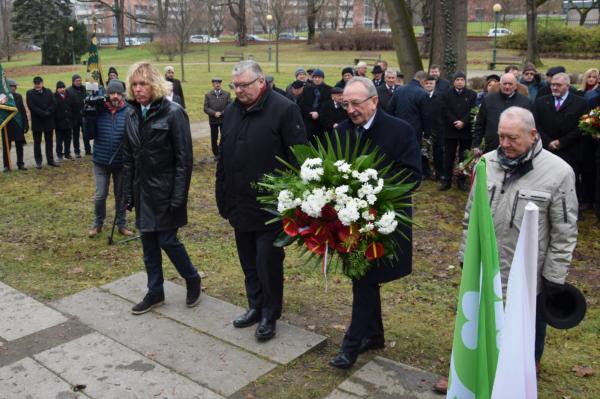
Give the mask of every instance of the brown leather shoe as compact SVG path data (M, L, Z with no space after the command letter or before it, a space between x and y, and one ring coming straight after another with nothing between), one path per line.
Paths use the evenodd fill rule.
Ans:
M447 393L448 385L448 379L446 378L441 378L433 385L433 389L436 393L445 394Z
M123 235L124 236L132 236L135 234L127 228L125 227L120 227L118 230L119 234Z
M102 231L102 227L100 226L96 226L94 227L88 231L88 236L89 238L93 238L99 233Z

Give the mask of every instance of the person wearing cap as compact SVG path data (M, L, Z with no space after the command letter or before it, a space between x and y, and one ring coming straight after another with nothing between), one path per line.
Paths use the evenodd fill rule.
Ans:
M290 86L290 92L286 94L286 97L296 104L298 104L306 84L305 82L300 80L295 80Z
M371 72L373 76L372 80L375 86L377 87L383 84L384 82L383 76L384 72L381 66L379 65L375 65L372 70Z
M222 90L222 78L216 77L211 80L213 89L205 94L204 103L204 111L209 117L209 124L211 132L211 147L215 160L218 154L218 144L219 134L222 135L223 117L224 110L231 102L231 96L229 92Z
M532 106L528 98L518 93L517 92L517 81L514 75L510 73L504 73L500 79L500 91L493 93L488 93L482 101L480 108L475 121L473 132L472 148L476 156L480 156L482 152L488 152L498 148L498 123L500 115L504 110L512 106L519 106L531 110ZM479 149L483 142L485 143L484 150Z
M72 84L66 91L67 104L70 111L71 133L71 138L75 157L80 158L81 156L80 141L80 132L83 139L85 155L88 155L92 153L89 136L84 132L82 111L86 94L86 90L82 83L81 75L75 74L72 77ZM64 158L71 159L70 147L64 149Z
M53 152L53 132L55 125L54 116L55 106L53 93L48 89L44 87L43 79L37 75L33 80L34 88L27 91L26 96L27 106L31 114L31 125L34 141L34 158L38 169L42 168L42 153L41 148L42 134L45 142L45 152L47 165L56 167L60 166L54 161Z
M120 235L129 236L134 234L127 228L125 203L123 193L122 170L123 163L122 150L122 144L127 116L127 105L122 82L114 79L108 83L106 91L108 99L97 117L86 116L87 124L94 133L93 152L93 169L95 181L94 214L94 219L92 227L88 233L88 237L92 238L97 236L102 230L106 215L106 201L109 191L110 182L112 176L113 189L115 201L116 223Z
M333 133L338 124L347 118L347 114L341 105L343 96L343 89L338 87L333 87L330 92L330 98L322 104L320 111L320 117L323 128L326 133Z
M429 75L433 76L436 80L436 86L438 93L443 94L452 87L449 81L445 79L441 78L441 69L440 65L436 64L432 64L429 68Z
M320 137L323 131L319 117L319 110L324 101L330 98L330 93L331 87L324 83L324 72L320 69L315 69L312 74L312 85L305 87L302 95L299 104L309 138Z
M500 114L498 127L499 147L483 155L486 160L487 188L492 217L496 236L502 288L505 298L508 279L527 203L533 203L539 208L537 270L537 294L534 354L537 373L541 371L541 360L544 350L547 325L540 308L543 291L557 293L564 291L569 268L577 240L577 214L578 204L575 189L575 176L571 167L559 157L544 149L539 133L536 129L533 114L525 108L512 105ZM465 210L462 239L459 251L459 262L463 261L473 194L471 190ZM444 392L447 387L447 379L442 379L433 388L439 392Z
M458 159L461 163L464 159L464 154L470 147L472 139L471 128L472 124L471 109L475 107L476 93L466 87L466 75L462 72L456 72L453 77L453 88L445 92L442 96L442 122L444 130L444 177L438 190L443 191L450 189L452 182L455 161L458 150ZM457 179L457 185L460 190L467 191L466 177L462 173Z
M521 78L520 83L526 86L528 91L528 97L532 104L536 100L538 93L542 87L547 86L546 82L542 80L540 75L537 71L535 67L532 63L526 63L523 68L523 70Z
M500 80L500 76L495 74L491 74L486 77L486 80L483 88L482 91L481 91L477 93L476 102L476 106L480 107L482 101L485 96L489 93L491 88L496 85L499 84ZM491 92L494 92L499 90L492 90Z
M66 97L66 87L63 81L58 81L56 85L56 90L54 94L55 112L54 111L56 146L55 144L57 160L62 161L66 151L70 148L71 136L71 131L70 112Z
M231 84L236 95L234 102L227 107L217 163L215 196L219 214L233 226L239 260L244 276L248 310L233 321L234 328L245 328L258 324L255 333L256 340L265 341L271 339L276 333L276 322L281 316L283 305L283 289L284 279L283 262L285 255L283 248L272 245L282 230L281 223L266 224L272 217L257 200L258 190L256 183L266 174L271 173L282 166L278 158L295 163L290 146L307 143L306 131L297 105L272 91L265 83L262 68L254 60L244 60L233 66Z
M391 113L391 110L389 106L395 90L396 90L400 87L396 85L396 72L391 70L386 70L384 73L384 83L377 87L377 91L379 100L379 107L388 113Z
M344 88L347 81L349 81L354 75L354 69L351 67L344 67L341 72L342 78L342 79L335 84L335 87Z
M301 67L298 67L295 71L295 80L287 86L285 92L287 97L291 99L293 97L292 92L292 84L297 81L306 82L307 77L307 73L305 69Z
M9 171L9 165L7 153L11 149L12 143L14 140L17 159L17 166L19 170L26 170L24 162L23 146L26 142L25 135L29 129L29 124L24 104L22 95L16 92L17 88L17 82L11 79L7 79L7 83L10 91L14 99L15 105L18 111L15 117L7 124L8 140L8 148L4 148L6 144L3 138L3 132L0 132L0 138L2 138L3 162L4 171Z
M171 82L173 87L172 92L180 98L180 105L185 109L185 101L181 81L175 78L174 79L175 72L174 67L169 65L170 66L165 67L165 79L169 82Z
M136 225L141 234L143 257L147 275L147 293L141 301L131 308L133 315L144 314L165 301L162 254L163 250L186 283L186 307L194 307L199 303L201 292L201 279L184 246L177 238L178 229L188 223L187 204L193 166L193 152L190 125L188 115L182 107L166 99L167 90L165 78L154 65L141 60L129 68L127 82L129 105L125 122L125 131L123 143L123 193L127 210L135 209Z

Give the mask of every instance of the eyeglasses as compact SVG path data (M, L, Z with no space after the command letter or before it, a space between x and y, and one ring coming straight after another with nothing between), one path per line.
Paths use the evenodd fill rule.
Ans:
M370 99L374 97L375 96L370 96L362 100L353 100L349 102L343 102L341 103L341 107L345 110L349 109L350 106L355 107L356 107L364 103Z
M246 83L237 83L231 82L229 85L230 88L234 90L237 89L242 90L246 90L246 89L260 78L260 76L250 82Z

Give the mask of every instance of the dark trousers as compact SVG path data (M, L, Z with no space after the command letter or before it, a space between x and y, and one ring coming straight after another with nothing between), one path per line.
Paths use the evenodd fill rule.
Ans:
M439 179L444 179L446 175L444 171L444 143L442 138L436 137L432 137L433 143L433 163L436 177ZM438 133L439 136L442 133Z
M245 287L249 308L260 310L263 317L273 321L280 318L282 310L283 294L283 261L285 256L283 248L272 246L278 234L277 230L242 232L235 229L236 245L241 266L245 276Z
M74 152L76 155L80 155L81 152L80 147L80 132L81 130L84 144L84 149L86 154L91 154L92 152L91 148L90 141L83 127L81 119L76 119L72 124L72 137Z
M46 162L50 163L54 162L53 153L53 131L52 130L48 131L33 131L34 145L34 157L37 165L41 165L42 163L41 142L43 133L45 144L45 148Z
M546 331L547 327L547 323L542 319L540 306L540 295L538 295L536 302L536 309L535 332L535 342L534 346L535 350L535 360L538 361L540 360L543 354L545 343Z
M598 147L598 142L589 136L584 136L582 139L583 150L582 151L582 158L580 174L581 174L581 183L582 187L581 192L581 200L580 204L594 204L595 200L596 192L596 154Z
M8 140L8 148L9 149L5 148L6 144L4 140L3 133L0 137L2 140L2 144L3 164L4 168L9 168L8 161L7 152L10 152L12 145L12 140ZM20 141L15 141L16 152L17 158L17 167L24 167L23 156L23 148L24 142Z
M458 156L459 162L464 161L464 154L470 147L471 143L471 139L460 139L444 138L444 176L447 181L451 181L454 171L454 167L456 156L457 148L458 150ZM466 176L461 176L460 179L464 180Z
M215 157L218 155L218 148L219 136L220 132L222 135L222 124L210 124L211 138L211 146L212 152Z
M343 352L356 355L362 339L384 340L384 331L382 319L381 307L380 288L379 284L367 284L353 281L352 292L353 290L352 316L350 324L344 336L341 348Z
M197 276L198 272L192 264L184 245L177 239L177 229L172 230L151 232L142 232L141 235L144 262L148 278L148 289L150 294L159 294L163 292L163 285L164 281L163 274L161 248L167 255L181 276L186 280Z
M71 131L70 129L55 129L56 139L56 154L58 158L65 156L70 155Z

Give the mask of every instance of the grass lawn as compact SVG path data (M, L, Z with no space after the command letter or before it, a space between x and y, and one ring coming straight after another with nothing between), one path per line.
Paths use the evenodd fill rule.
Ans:
M0 174L0 280L43 301L53 300L144 270L140 241L108 247L106 237L114 214L110 205L104 232L96 239L88 239L86 233L92 221L94 188L91 161L86 158L73 162L66 162L63 167ZM414 198L417 227L414 234L414 273L405 278L383 286L382 298L387 349L361 356L355 370L377 354L440 374L447 374L460 273L456 257L460 234L460 225L466 194L453 190L440 194L434 182L424 182ZM326 363L337 351L350 316L352 287L344 276L330 275L328 292L324 292L324 282L317 269L305 262L294 249L288 249L285 264L285 294L284 317L293 323L329 337L328 344L321 350L307 354L286 366L281 366L241 391L235 398L244 398L249 392L261 398L322 398L350 374L332 369ZM585 292L589 306L586 320L574 330L561 331L550 328L539 386L540 398L597 398L600 391L598 332L600 328L598 304L600 297L600 245L592 214L589 210L579 226L580 236L569 280ZM214 199L214 163L201 161L210 158L209 142L205 139L194 144L196 162L188 204L190 224L179 231L195 265L209 276L204 281L208 294L241 306L246 306L241 269L238 264L231 227L218 216ZM597 373L588 378L578 377L570 370L575 366L591 366ZM172 266L166 262L166 278L182 283Z
M342 67L352 64L359 51L322 51L301 42L297 43L286 42L280 45L280 73L275 73L275 44L272 45L272 62L268 62L268 44L252 44L242 49L231 43L210 44L211 64L211 73L207 67L207 44L190 45L190 51L185 57L185 80L183 84L188 112L192 121L207 120L203 110L204 94L211 89L210 80L214 75L224 78L224 83L229 82L233 62L220 63L220 58L225 51L243 52L246 57L251 56L259 62L267 74L274 75L276 86L284 88L293 81L295 69L300 66L306 68L319 67L325 71L325 82L333 86L341 77L340 72ZM75 73L81 74L85 80L85 66L40 66L40 52L19 53L11 62L2 62L7 77L17 80L20 86L18 91L23 94L32 86L32 78L38 74L44 78L46 87L54 90L56 81L61 80L70 86L71 76ZM110 65L114 65L125 80L128 67L136 61L147 60L154 62L162 68L167 65L175 65L176 77L181 79L181 67L177 58L170 62L164 57L159 61L155 60L149 49L144 46L138 46L121 50L100 47L101 62L105 75ZM569 72L583 72L592 67L597 67L597 61L592 59L584 60L554 59L543 59L545 66L564 65ZM491 58L491 50L479 50L468 52L469 73L483 75ZM392 68L398 68L396 56L393 51L382 51L382 58L388 61ZM498 56L518 53L508 50L498 50Z

